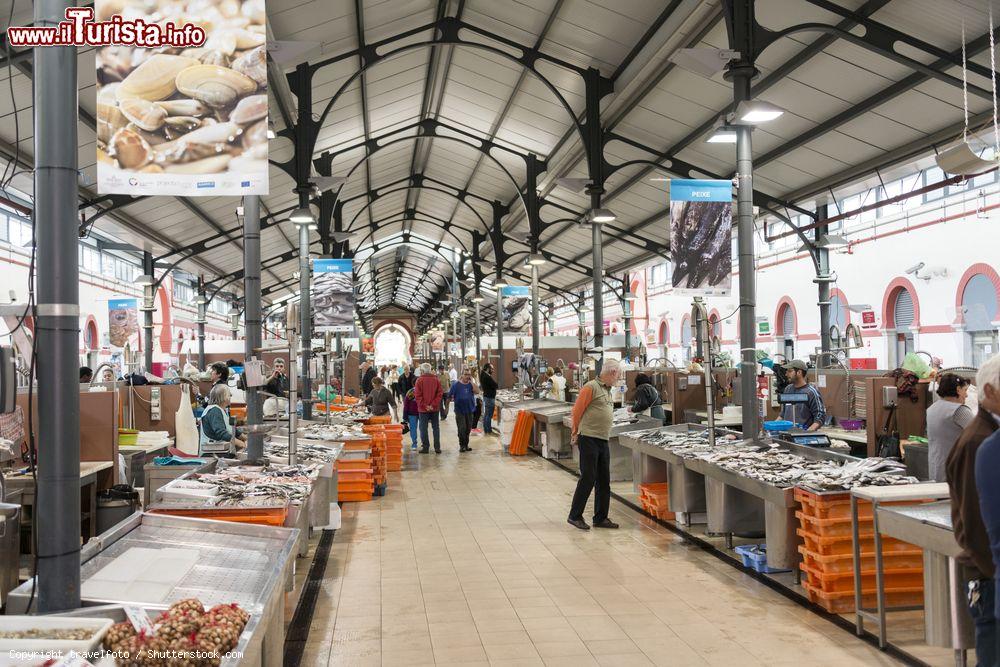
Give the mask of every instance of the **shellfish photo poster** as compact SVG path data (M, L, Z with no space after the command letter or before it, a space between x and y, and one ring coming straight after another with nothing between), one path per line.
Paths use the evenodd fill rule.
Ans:
M137 299L133 298L125 298L121 299L112 299L108 300L109 318L109 345L114 348L124 348L132 337L137 334L139 330L137 312L138 314Z
M314 330L318 332L354 332L354 313L355 307L354 298L353 261L349 259L315 259L313 265L312 302Z
M503 332L508 333L526 333L530 330L531 318L530 288L526 286L519 286L511 285L501 288L502 306L502 314Z
M732 278L732 182L728 180L699 180L671 179L670 184L670 246L672 258L672 285L676 293L681 295L724 296L730 294Z
M95 0L95 15L100 22L112 19L153 24L196 25L204 29L204 44L195 47L110 45L96 48L97 104L97 187L101 194L203 196L268 194L268 86L267 82L265 0Z

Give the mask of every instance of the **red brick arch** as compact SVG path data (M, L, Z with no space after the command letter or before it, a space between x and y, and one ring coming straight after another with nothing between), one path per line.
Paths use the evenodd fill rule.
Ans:
M668 323L666 319L661 319L658 328L658 344L662 346L668 346L670 340Z
M395 325L407 332L410 341L409 352L412 357L415 353L415 349L417 337L412 328L406 323L401 320L395 319L381 319L378 324L372 332L372 340L378 332L378 331L386 326Z
M968 284L973 277L980 274L985 276L990 280L997 292L998 300L1000 304L1000 274L991 266L985 263L974 263L964 273L959 282L955 297L956 313L955 323L960 324L964 323L964 313L962 307L964 292ZM996 320L999 313L994 313L990 320Z
M910 293L914 306L914 321L912 325L914 329L918 328L920 323L920 307L916 289L912 282L906 278L902 277L897 277L888 285L884 293L882 304L882 315L883 329L894 329L896 325L894 317L894 311L896 300L900 291L905 289Z

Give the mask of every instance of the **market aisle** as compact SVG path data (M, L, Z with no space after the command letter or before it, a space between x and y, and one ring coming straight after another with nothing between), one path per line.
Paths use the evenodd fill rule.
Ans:
M565 521L575 478L538 457L503 458L494 439L473 436L471 453L459 455L451 419L444 424L444 454L418 456L407 453L409 469L392 475L388 496L365 503L344 505L343 527L337 534L302 664L411 666L427 664L582 665L794 665L833 666L895 664L892 659L696 548L685 546L676 536L614 501L611 516L623 526L617 531L572 529Z

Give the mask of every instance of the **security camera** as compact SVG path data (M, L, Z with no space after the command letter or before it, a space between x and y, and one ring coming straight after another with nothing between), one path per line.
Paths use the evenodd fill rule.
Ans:
M919 263L909 268L904 272L907 274L914 275L921 269L925 267L925 262L919 262Z

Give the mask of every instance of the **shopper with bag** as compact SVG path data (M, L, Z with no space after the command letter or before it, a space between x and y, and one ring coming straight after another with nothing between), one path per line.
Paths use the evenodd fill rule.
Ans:
M599 377L583 385L572 411L571 443L579 448L580 475L567 521L571 525L582 530L589 530L590 526L584 521L583 514L592 490L594 497L593 527L614 529L620 527L608 518L610 502L610 456L609 441L613 420L614 406L612 390L618 379L621 368L615 359L604 359Z
M436 453L441 454L439 410L442 410L443 396L441 381L433 372L429 362L421 365L422 373L415 383L414 394L418 407L420 436L422 446L420 453L429 453L430 442L428 434L428 426L433 431L434 447Z

